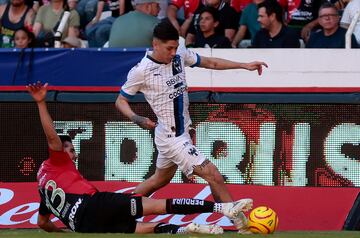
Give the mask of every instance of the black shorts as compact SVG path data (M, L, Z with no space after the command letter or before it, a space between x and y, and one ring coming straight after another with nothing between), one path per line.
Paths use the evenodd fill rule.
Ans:
M134 233L136 228L137 223L136 219L142 217L143 212L142 201L140 196L130 194L126 194L106 192L98 192L86 200L86 203L82 209L80 217L77 217L78 223L76 227L76 232L97 233Z

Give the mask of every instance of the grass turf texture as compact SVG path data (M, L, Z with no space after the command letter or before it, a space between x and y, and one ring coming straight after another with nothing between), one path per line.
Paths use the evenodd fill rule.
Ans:
M271 235L246 235L242 236L234 232L227 232L222 235L204 235L200 234L182 235L156 234L148 234L144 235L134 234L92 234L70 233L47 233L43 231L36 229L0 229L0 237L13 238L60 238L64 237L75 238L142 238L147 237L151 238L155 237L164 238L216 238L220 237L225 238L232 238L247 237L251 238L255 237L282 238L304 238L302 237L311 238L360 238L360 232L356 231L316 232L277 232Z

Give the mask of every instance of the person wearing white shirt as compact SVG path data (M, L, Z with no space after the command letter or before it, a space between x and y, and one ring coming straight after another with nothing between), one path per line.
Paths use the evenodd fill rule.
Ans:
M351 0L348 4L344 10L340 23L340 26L347 29L350 25L356 13L360 11L360 0ZM354 29L353 35L354 34L357 40L358 44L360 44L360 18L359 18Z
M226 69L245 69L262 73L263 66L267 67L267 63L261 62L241 63L218 58L201 56L179 45L179 33L170 21L166 19L158 24L153 30L153 51L147 53L139 63L131 69L115 103L117 109L124 115L143 129L155 129L155 142L158 152L155 174L137 186L133 192L147 196L169 183L175 174L178 167L190 179L194 174L206 180L210 187L215 201L229 202L233 200L224 182L224 178L213 163L208 160L193 144L189 132L191 124L188 107L189 107L188 88L185 76L185 66L198 67L221 70ZM131 108L128 102L137 92L142 92L157 117L157 123L148 118L136 114ZM240 218L233 222L240 231L248 229L245 215L240 211ZM251 204L243 204L248 208Z

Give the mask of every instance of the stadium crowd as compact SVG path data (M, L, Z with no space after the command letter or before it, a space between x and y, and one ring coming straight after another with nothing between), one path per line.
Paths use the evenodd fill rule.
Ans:
M345 48L345 33L356 13L360 8L360 0L208 0L0 0L0 48L64 47L69 48L104 47L151 47L152 33L154 27L161 19L168 18L180 33L188 47L223 48L297 48L301 47L314 48ZM360 21L356 26L352 38L352 48L357 48L360 41Z

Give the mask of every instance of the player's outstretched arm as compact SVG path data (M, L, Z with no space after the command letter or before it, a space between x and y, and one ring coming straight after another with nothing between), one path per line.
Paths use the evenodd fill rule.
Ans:
M244 63L232 61L220 58L211 57L207 57L201 56L200 67L211 69L221 70L228 69L245 69L251 71L257 70L259 75L263 74L262 73L262 67L268 67L268 66L265 62L257 61L252 62L248 63Z
M55 151L62 151L62 143L54 128L53 121L48 111L45 99L46 97L48 84L46 82L43 86L39 80L37 83L27 85L26 87L29 93L37 104L39 112L41 122L45 135L46 135L49 148Z
M133 122L139 126L144 129L153 129L156 127L156 123L150 120L149 118L140 116L135 113L131 108L126 98L120 94L117 99L115 105L116 107L119 111Z

